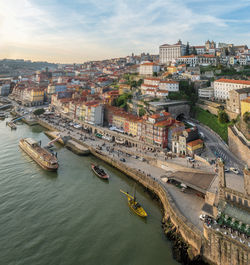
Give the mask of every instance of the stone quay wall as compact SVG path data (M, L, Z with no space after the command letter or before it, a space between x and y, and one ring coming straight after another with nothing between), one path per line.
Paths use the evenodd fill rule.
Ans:
M250 254L249 247L240 243L240 242L232 238L228 235L225 235L213 229L209 228L204 224L204 235L206 239L203 246L203 257L209 261L215 264L220 265L248 265L250 262Z

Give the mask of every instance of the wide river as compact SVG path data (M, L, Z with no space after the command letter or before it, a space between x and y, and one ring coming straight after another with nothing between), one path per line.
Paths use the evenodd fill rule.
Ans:
M165 238L161 226L161 210L157 202L152 200L140 185L136 187L138 199L148 213L148 219L144 220L133 213L128 207L126 197L118 190L133 191L134 182L122 173L91 156L81 158L59 145L55 146L60 164L58 173L46 172L40 167L18 147L18 140L23 137L31 137L37 140L42 140L42 145L47 144L49 140L43 133L43 128L39 126L30 127L24 124L19 124L16 131L12 131L5 125L5 121L0 121L0 238L1 242L0 249L0 264L9 265L121 265L171 265L178 264L172 257L170 242ZM93 174L90 168L91 161L103 166L110 175L110 182L104 182Z

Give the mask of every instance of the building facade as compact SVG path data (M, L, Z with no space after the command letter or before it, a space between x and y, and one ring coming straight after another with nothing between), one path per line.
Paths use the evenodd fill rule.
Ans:
M219 79L215 81L214 82L214 95L216 99L219 99L224 100L229 99L229 91L233 90L242 89L240 88L250 87L250 81L241 80L227 79Z
M152 62L144 62L146 63L142 63L139 67L139 74L145 76L153 76L154 73L158 73L160 70L160 66Z
M10 92L10 83L4 82L5 83L0 83L0 96L8 96Z
M241 116L243 116L246 112L250 112L250 97L246 97L248 98L241 100Z
M233 90L229 91L229 97L227 101L226 100L226 104L227 110L228 110L235 113L240 114L241 114L241 101L245 99L250 96L250 87L246 88L245 88Z
M209 88L202 88L198 90L198 94L199 98L210 99L214 97L214 89L211 87L207 87Z
M180 57L185 55L186 49L186 45L182 44L182 43L179 39L178 43L174 44L175 45L165 44L161 45L159 48L160 63L163 64L168 64L173 61Z

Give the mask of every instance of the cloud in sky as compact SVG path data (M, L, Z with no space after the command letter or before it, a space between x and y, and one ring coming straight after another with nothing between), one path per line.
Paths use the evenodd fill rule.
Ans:
M0 0L0 58L22 58L36 60L46 60L56 62L82 62L88 60L124 56L133 52L137 53L144 52L158 53L159 44L175 42L179 39L198 45L209 39L213 39L217 42L221 42L250 44L249 28L250 24L249 14L250 10L250 0L244 0L233 1L229 0L211 1L190 0L86 0Z

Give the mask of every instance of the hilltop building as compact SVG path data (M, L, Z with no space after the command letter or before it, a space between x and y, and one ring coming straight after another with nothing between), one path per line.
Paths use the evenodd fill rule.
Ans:
M219 79L215 81L214 82L214 95L216 99L219 99L224 100L229 99L229 91L243 88L250 87L250 81L241 80L227 79Z
M160 63L163 64L168 64L173 61L180 57L185 55L186 49L186 45L182 44L181 40L180 39L177 43L172 45L168 44L164 44L159 47Z

